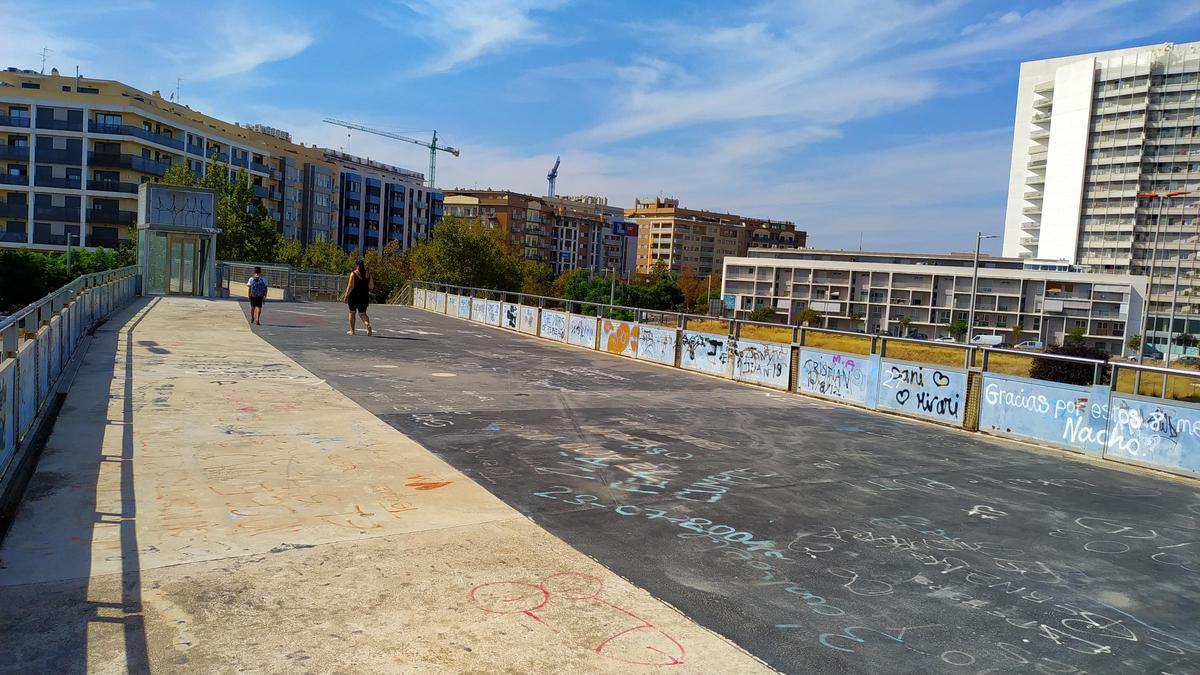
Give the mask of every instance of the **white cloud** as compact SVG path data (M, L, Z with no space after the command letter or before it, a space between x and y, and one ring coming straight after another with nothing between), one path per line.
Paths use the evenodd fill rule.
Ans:
M87 55L94 53L94 49L88 42L71 37L62 31L34 18L44 11L31 5L0 1L0 15L3 19L2 38L0 42L0 67L14 67L37 70L41 68L41 52L44 47L50 50L46 63L47 72L57 64L68 64L71 69L76 65L86 68L92 62ZM69 66L64 65L63 71Z
M443 73L467 66L484 56L521 46L548 40L549 36L534 16L534 12L554 10L564 5L566 0L400 0L396 4L406 8L408 12L398 12L386 7L375 8L370 12L378 21L394 29L436 43L441 53L420 68L420 74L427 75Z
M300 25L284 26L278 19L266 24L240 12L229 11L219 14L208 31L200 31L201 38L197 49L184 52L175 58L187 66L188 79L204 81L248 73L267 63L289 59L299 54L313 44L314 38L308 29Z

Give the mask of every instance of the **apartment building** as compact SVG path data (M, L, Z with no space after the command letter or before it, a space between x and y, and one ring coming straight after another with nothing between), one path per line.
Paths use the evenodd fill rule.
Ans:
M679 207L678 199L667 198L639 199L632 209L625 209L625 218L638 224L636 262L637 272L647 273L660 261L670 269L686 275L707 276L720 270L725 256L744 256L751 246L766 248L796 248L805 246L807 233L796 229L793 222L751 218L730 214Z
M1022 63L1018 89L1003 253L1009 257L1063 261L1087 272L1142 275L1154 280L1146 311L1150 318L1146 343L1162 345L1170 334L1200 332L1200 261L1197 257L1200 238L1200 41L1182 44L1162 44ZM1168 193L1177 193L1171 198L1158 199Z
M319 150L292 143L287 133L265 127L249 127L219 120L162 97L158 92L147 93L116 81L71 77L10 68L0 72L0 245L60 250L70 245L115 246L128 241L136 219L138 184L161 178L172 164L184 162L198 177L203 175L212 159L229 165L231 172L244 168L247 180L283 235L308 241L335 240L337 194L332 179L338 167Z
M389 243L396 242L401 250L406 250L431 236L433 228L443 215L443 192L427 187L422 173L329 149L324 149L324 157L336 165L339 177L340 231L342 248L347 251L363 253L369 250L381 250Z
M631 278L635 269L637 225L625 219L622 208L608 205L607 198L588 195L544 198L555 208L555 219L553 224L554 246L559 259L555 268L557 274L573 269L588 269L600 274L614 274L620 278Z
M725 258L722 293L731 297L739 317L759 306L770 306L791 323L808 307L820 313L823 328L897 335L916 331L932 338L947 335L950 322L967 322L972 296L973 254L922 255L894 253L871 253L806 249L791 251L752 248L747 256ZM1063 265L1026 266L1021 258L981 257L975 299L975 334L1000 335L1011 341L1014 327L1020 326L1023 340L1039 339L1047 344L1059 344L1074 330L1083 329L1085 342L1116 355L1122 353L1126 339L1139 332L1148 279L1121 274L1071 272Z
M510 246L528 259L552 264L558 256L554 247L553 225L555 218L555 209L546 199L504 190L459 190L449 190L444 198L446 213L467 218L478 218L484 225L499 229Z

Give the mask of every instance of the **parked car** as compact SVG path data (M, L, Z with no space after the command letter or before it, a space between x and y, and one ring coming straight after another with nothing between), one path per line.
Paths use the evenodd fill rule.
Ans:
M1162 360L1165 354L1157 349L1149 346L1143 346L1142 351L1142 359Z
M956 343L959 341L952 336L942 336L933 340L933 342L948 343Z
M923 332L915 331L910 331L905 337L909 339L922 340L928 340L929 336Z
M1000 346L1003 342L1003 337L999 335L976 335L971 339L970 344L977 346L994 347Z
M1037 340L1025 340L1015 345L1015 349L1020 350L1042 351L1045 348L1045 344L1041 341Z
M1200 366L1200 356L1195 356L1190 355L1186 356L1181 356L1172 360L1172 365L1195 367Z

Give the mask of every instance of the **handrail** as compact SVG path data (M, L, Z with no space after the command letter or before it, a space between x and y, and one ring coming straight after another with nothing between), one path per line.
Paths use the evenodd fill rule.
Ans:
M0 321L0 332L21 321L44 306L55 298L65 293L75 293L82 289L90 288L115 279L122 278L136 274L138 269L136 265L82 275L43 297L18 310Z

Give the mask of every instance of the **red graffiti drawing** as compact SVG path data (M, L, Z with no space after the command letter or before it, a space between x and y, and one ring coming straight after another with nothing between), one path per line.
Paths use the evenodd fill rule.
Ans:
M683 663L684 649L679 642L641 617L601 597L603 581L583 573L565 572L546 577L538 584L514 581L492 582L473 587L468 594L471 600L485 612L500 614L522 614L578 645L605 657L629 664L655 666L679 665Z
M406 486L419 490L433 490L450 485L452 481L433 481L424 476L418 475L409 476L410 482L406 483Z

